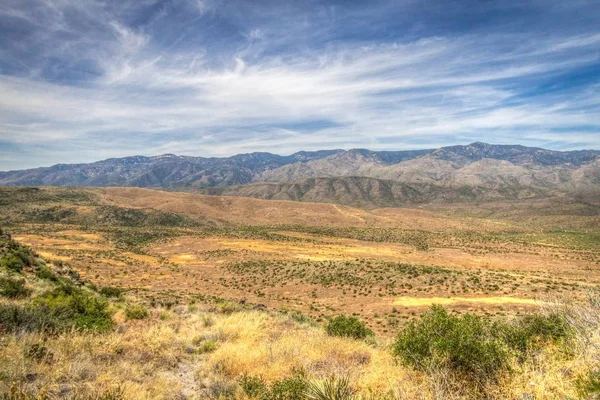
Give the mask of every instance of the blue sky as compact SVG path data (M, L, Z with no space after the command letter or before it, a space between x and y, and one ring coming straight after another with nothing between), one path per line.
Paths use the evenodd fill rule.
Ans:
M600 0L516 0L276 1L150 0L122 1L55 0L3 0L0 4L0 170L45 166L57 163L88 162L111 157L170 153L203 156L224 156L263 150L281 154L304 150L359 147L380 150L428 148L479 141L537 146L560 150L600 147Z

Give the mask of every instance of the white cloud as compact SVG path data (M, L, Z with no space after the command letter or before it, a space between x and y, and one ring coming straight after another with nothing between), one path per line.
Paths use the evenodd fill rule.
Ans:
M253 53L252 48L237 49L217 63L210 45L169 49L156 45L152 33L130 27L114 18L100 19L106 12L85 10L85 17L111 34L97 41L89 34L80 35L64 49L48 49L47 61L60 52L75 60L81 57L93 63L98 69L96 77L77 85L54 82L38 76L0 76L0 142L16 144L50 144L88 141L90 148L106 149L118 137L129 151L147 154L162 152L202 155L224 155L259 150L290 152L302 149L365 147L376 149L399 147L427 137L446 144L478 137L492 141L504 137L508 140L556 141L556 130L575 129L569 141L600 147L600 97L597 86L563 95L536 94L536 80L597 64L600 38L596 33L566 37L531 37L524 41L522 34L436 36L400 43L367 43L350 41L321 48L264 55L270 40L260 40L262 48ZM58 13L53 19L52 30L71 30ZM202 14L215 9L210 3L193 1L192 5ZM247 32L248 40L266 39L264 30L255 28ZM76 54L82 43L94 43L81 55ZM584 125L596 127L587 133L573 128ZM432 143L419 140L413 147L432 147ZM511 51L497 51L500 42ZM148 145L141 139L145 134L149 139Z

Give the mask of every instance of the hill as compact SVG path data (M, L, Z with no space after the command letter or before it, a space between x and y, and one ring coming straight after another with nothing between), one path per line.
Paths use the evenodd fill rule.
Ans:
M342 177L310 178L298 181L279 183L255 183L251 184L216 188L207 188L197 189L201 193L214 195L247 197L270 200L290 200L294 201L334 203L355 207L370 209L388 207L396 207L428 203L450 203L476 200L519 199L550 195L552 190L531 187L517 184L494 188L464 185L460 187L450 187L428 183L405 183L398 181L356 176Z

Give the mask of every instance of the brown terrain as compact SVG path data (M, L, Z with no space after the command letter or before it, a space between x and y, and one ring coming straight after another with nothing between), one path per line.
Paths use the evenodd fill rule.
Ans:
M30 196L30 200L8 205L13 213L24 215L9 221L16 240L28 245L47 258L67 262L85 278L101 286L117 286L130 289L150 299L171 296L183 298L193 296L214 297L263 305L270 309L298 310L319 320L342 313L360 315L378 334L391 335L397 327L432 304L441 304L461 312L469 311L491 315L518 314L557 295L579 296L600 284L600 216L593 206L557 198L456 205L429 205L423 208L404 208L364 210L330 204L263 200L235 197L220 197L132 188L80 189L48 189ZM118 219L133 213L138 219L158 212L163 219L124 223ZM70 210L67 217L45 221L25 216L58 213ZM185 223L164 223L165 216L185 218ZM7 189L7 194L16 198L19 189ZM117 217L106 218L106 210L111 210ZM72 200L73 196L87 196L85 200Z

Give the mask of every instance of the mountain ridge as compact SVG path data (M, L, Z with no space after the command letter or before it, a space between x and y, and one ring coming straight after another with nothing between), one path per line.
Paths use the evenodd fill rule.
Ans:
M335 203L365 207L392 207L425 202L479 200L553 195L557 193L600 192L600 150L557 151L519 145L494 145L476 141L468 145L447 146L436 149L393 151L373 151L365 149L301 151L285 156L264 152L245 153L227 157L199 157L164 154L150 157L140 156L107 159L87 164L59 164L49 167L16 171L0 172L0 186L61 186L128 187L154 188L266 199L278 199Z

